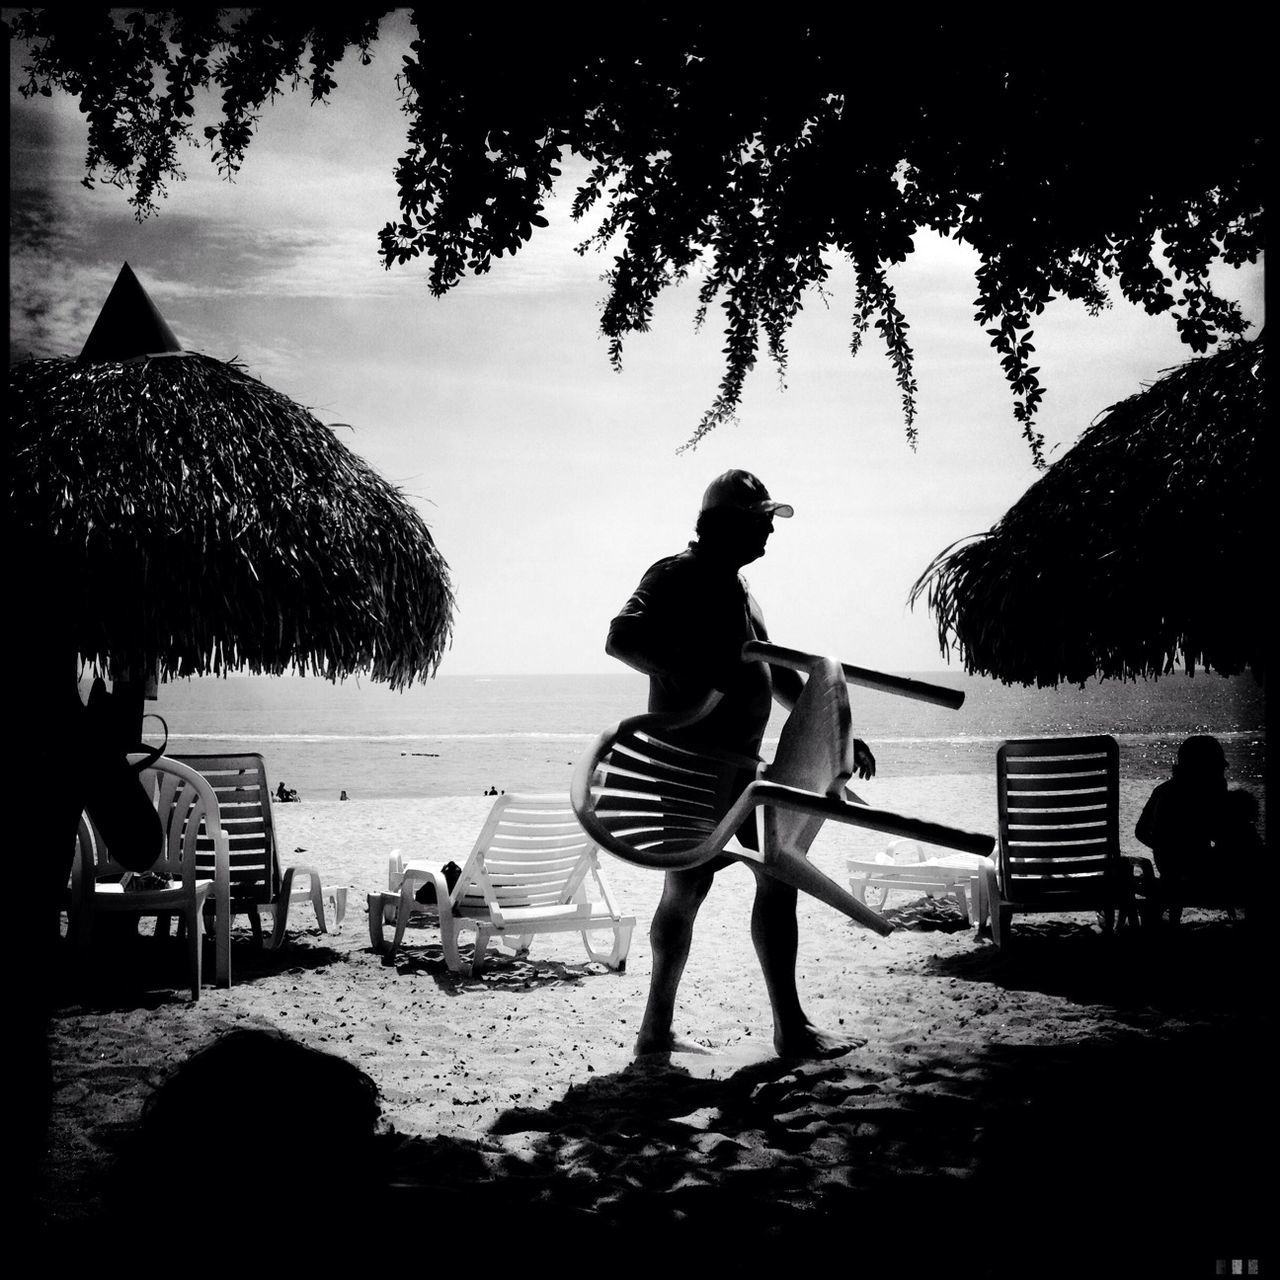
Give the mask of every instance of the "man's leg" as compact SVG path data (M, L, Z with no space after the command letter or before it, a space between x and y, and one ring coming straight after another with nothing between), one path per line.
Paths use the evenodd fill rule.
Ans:
M756 876L756 893L751 922L752 939L761 965L773 1013L775 1050L782 1057L835 1057L861 1046L866 1040L822 1031L813 1025L803 1011L798 996L795 972L798 949L798 929L796 916L797 890L752 866Z
M686 870L666 872L662 896L653 916L650 932L652 963L649 997L636 1045L636 1054L672 1051L676 1046L672 1028L676 993L689 954L695 916L712 883L714 870L705 865Z

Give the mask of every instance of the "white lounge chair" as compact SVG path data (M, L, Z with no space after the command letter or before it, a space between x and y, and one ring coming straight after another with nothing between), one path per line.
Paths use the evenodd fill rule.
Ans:
M392 856L391 879L400 878L385 894L369 894L369 931L374 950L384 951L384 924L394 910L395 929L389 955L401 946L411 914L428 910L438 919L446 962L451 970L471 975L480 969L490 939L495 939L518 954L526 953L535 934L558 932L580 932L589 957L620 972L624 969L636 918L622 915L602 873L596 847L583 831L566 797L505 794L496 801L454 887L450 889L440 867ZM458 944L461 933L473 929L476 937L471 961L464 960ZM415 900L416 891L424 884L435 885L436 903L423 905ZM593 947L592 932L611 931L613 944L608 951ZM599 899L589 898L588 883L593 881Z
M879 900L871 905L883 911L890 890L918 892L931 897L953 897L967 926L970 922L970 901L976 911L980 906L980 879L988 867L994 872L994 863L988 858L966 853L930 854L915 840L898 839L893 841L873 859L850 857L846 863L851 889L859 901L867 901L868 891L879 889Z

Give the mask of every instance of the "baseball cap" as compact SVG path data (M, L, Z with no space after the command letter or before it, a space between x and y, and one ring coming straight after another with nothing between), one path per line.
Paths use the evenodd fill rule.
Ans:
M730 469L714 479L704 493L701 510L705 511L717 508L729 508L753 514L769 514L784 518L791 518L795 514L791 505L773 501L763 483L754 475L744 470Z

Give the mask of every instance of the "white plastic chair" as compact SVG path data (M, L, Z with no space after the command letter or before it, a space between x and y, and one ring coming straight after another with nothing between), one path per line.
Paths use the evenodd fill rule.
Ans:
M984 855L995 845L992 837L867 806L844 787L854 771L854 750L847 682L854 680L921 697L919 682L867 672L828 659L753 640L745 645L742 656L807 672L807 681L783 727L775 756L730 804L742 767L759 763L685 745L675 731L694 723L714 707L718 693L684 715L650 713L627 718L600 736L576 769L571 790L573 806L588 833L601 847L626 861L657 869L680 869L699 865L722 853L758 865L764 872L810 894L884 936L893 930L889 923L809 861L807 852L825 820L837 821ZM735 839L735 832L759 808L760 851L749 850Z
M68 931L75 944L84 949L91 943L96 920L104 916L132 915L165 918L177 915L185 927L193 1001L200 997L205 905L212 898L215 911L215 972L218 985L231 986L229 915L230 889L228 840L221 824L218 803L208 782L194 769L169 757L162 757L139 775L151 795L161 818L165 841L149 873L168 878L168 886L135 890L128 886L135 875L114 859L88 815L82 814L69 898ZM204 840L210 845L206 869L201 867L197 846ZM137 753L129 758L132 764L146 758Z

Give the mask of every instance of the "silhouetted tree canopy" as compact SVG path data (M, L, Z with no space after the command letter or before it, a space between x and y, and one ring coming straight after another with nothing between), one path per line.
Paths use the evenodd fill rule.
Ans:
M567 154L589 166L572 204L575 218L599 204L604 221L579 251L616 244L600 324L617 367L625 335L646 329L664 287L695 279L700 324L714 302L723 309L725 370L716 398L692 434L691 445L734 413L762 344L785 377L789 326L843 255L856 273L850 350L877 328L894 368L912 442L916 391L911 343L888 270L910 254L917 234L933 232L973 245L979 256L975 313L1002 362L1022 432L1041 461L1034 415L1042 395L1032 342L1034 318L1055 296L1105 308L1108 283L1153 315L1168 311L1193 351L1248 328L1237 307L1210 287L1210 264L1255 261L1263 246L1262 67L1258 32L1217 46L1210 30L1147 14L1141 22L1062 11L1060 29L1016 24L1009 11L967 10L943 19L904 5L813 14L803 6L752 23L638 8L613 25L530 10L479 23L438 8L408 15L418 34L396 75L409 127L396 172L401 210L378 234L386 267L424 257L435 296L531 238ZM368 64L386 9L158 9L136 12L54 7L14 14L9 34L30 44L23 94L76 94L89 126L85 176L127 188L139 219L155 211L167 181L180 177L179 144L204 142L227 177L239 170L264 105L285 88L307 87L317 103L336 90L335 68L349 50ZM196 126L196 92L211 87L222 95L218 123Z

